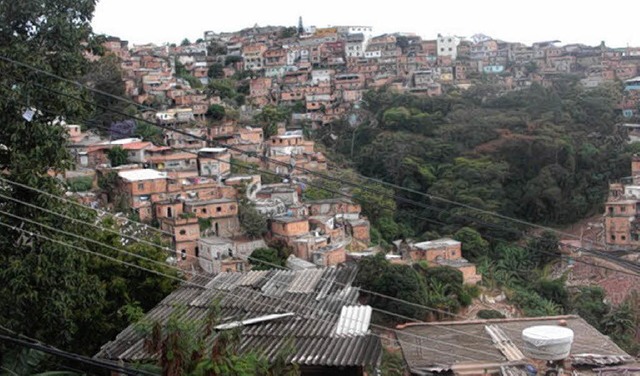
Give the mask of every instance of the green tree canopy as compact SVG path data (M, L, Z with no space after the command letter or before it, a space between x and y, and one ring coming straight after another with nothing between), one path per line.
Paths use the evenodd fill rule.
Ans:
M115 146L108 151L107 155L110 161L112 167L116 167L127 163L128 155L126 150L119 146Z
M207 111L206 116L207 116L216 121L222 120L225 116L226 111L224 106L222 106L217 104L214 104L210 105Z
M268 270L276 268L279 266L284 268L286 265L286 257L284 257L278 249L270 248L260 248L253 251L250 257L249 261L252 265L252 270Z
M267 219L257 211L252 203L248 202L240 202L238 216L241 227L248 236L252 238L256 238L262 236L267 230Z
M213 63L209 68L207 73L209 78L214 79L224 78L225 76L224 69L223 71L224 67L223 65L218 63Z

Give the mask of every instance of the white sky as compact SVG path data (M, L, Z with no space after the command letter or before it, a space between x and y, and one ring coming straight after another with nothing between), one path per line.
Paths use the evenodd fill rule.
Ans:
M193 41L203 36L204 30L235 31L257 24L261 26L272 25L295 26L302 15L305 26L354 25L374 26L374 34L394 32L413 32L427 39L435 39L438 33L465 36L481 33L507 41L528 43L557 39L563 44L578 43L597 46L603 39L609 47L640 46L640 31L634 19L640 12L640 0L579 1L559 0L496 0L490 1L474 0L440 1L330 0L284 1L262 0L99 0L93 22L94 31L119 37L132 43L178 43L186 37Z

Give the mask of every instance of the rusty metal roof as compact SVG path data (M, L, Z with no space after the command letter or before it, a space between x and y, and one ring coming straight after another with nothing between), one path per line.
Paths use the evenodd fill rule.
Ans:
M166 323L172 315L178 315L179 319L203 323L213 301L219 300L221 328L242 325L240 351L252 351L274 360L281 349L293 349L287 358L288 362L303 365L328 366L361 366L378 364L381 354L380 338L368 332L368 323L350 323L352 327L347 328L344 321L370 320L370 309L358 307L358 289L351 286L356 274L354 265L319 269L254 271L242 273L222 273L215 275L197 276L170 294L144 317L143 321ZM155 359L156 355L148 353L144 346L144 337L135 325L131 325L119 334L116 339L104 345L95 357L130 362ZM340 328L341 312L344 317Z

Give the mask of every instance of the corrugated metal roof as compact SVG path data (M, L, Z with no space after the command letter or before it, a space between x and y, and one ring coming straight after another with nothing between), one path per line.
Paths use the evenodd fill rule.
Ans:
M372 308L369 306L343 306L341 310L340 317L334 333L338 336L344 336L363 335L367 333L369 329L369 325L372 313Z
M609 355L587 354L572 354L570 357L573 365L587 365L596 366L613 365L625 363L633 361L633 357L626 355Z
M178 315L178 319L204 323L212 303L219 300L219 325L236 326L240 322L251 323L242 326L240 351L255 351L273 360L283 349L290 349L288 361L298 364L322 366L355 366L376 365L381 355L380 338L368 332L372 308L358 306L358 289L351 286L356 274L355 266L345 266L294 271L286 270L254 271L243 273L223 273L213 276L198 276L169 295L143 318L143 322L158 322L164 325L172 315ZM154 359L156 355L145 351L143 333L132 325L118 335L115 340L104 345L96 357L129 362ZM262 316L271 319L254 321Z
M601 365L628 362L633 359L606 336L602 334L578 316L554 316L548 317L502 319L414 324L406 324L396 332L405 359L411 371L417 374L433 368L449 369L462 364L476 364L480 371L485 364L495 364L508 363L510 358L517 358L519 354L510 352L515 349L522 349L524 344L521 334L523 329L534 326L559 324L559 320L565 321L567 327L575 332L570 359L574 365ZM507 348L495 345L495 339L484 329L488 325L501 330L498 336L504 345L508 343ZM508 353L502 353L506 348Z

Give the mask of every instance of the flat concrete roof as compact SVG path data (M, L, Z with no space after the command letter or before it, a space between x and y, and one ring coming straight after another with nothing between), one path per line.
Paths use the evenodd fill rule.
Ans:
M118 176L123 179L130 182L148 180L162 179L166 179L168 175L164 172L162 172L152 169L137 169L131 170L118 172Z
M441 247L450 246L460 245L461 243L458 241L448 238L442 238L444 239L440 239L418 243L413 244L413 247L426 250L429 249L433 249Z

